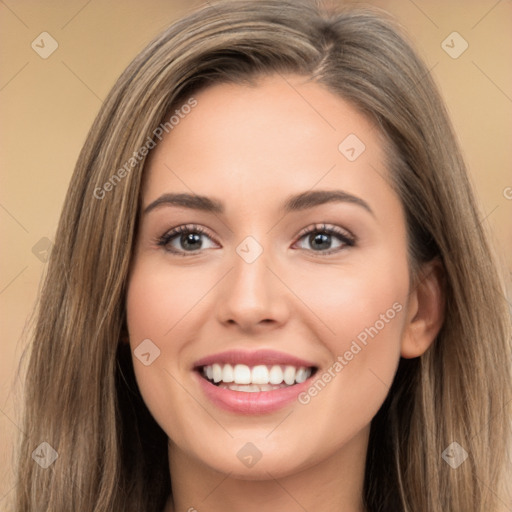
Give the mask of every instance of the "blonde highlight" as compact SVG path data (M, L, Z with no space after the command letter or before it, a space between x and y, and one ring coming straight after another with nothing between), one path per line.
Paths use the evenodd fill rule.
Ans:
M162 122L201 88L220 82L251 83L264 74L293 73L319 83L357 107L376 124L386 145L389 169L406 214L412 272L418 279L420 264L437 258L445 269L446 321L434 344L420 359L402 360L389 395L372 423L365 479L365 501L368 511L499 512L500 500L487 484L504 488L510 443L510 415L512 395L510 316L502 280L482 225L461 152L437 88L427 69L394 22L380 10L351 8L328 11L309 1L239 0L211 4L179 21L154 39L123 72L105 101L90 130L71 179L41 295L27 372L24 435L19 444L15 511L161 511L171 491L165 435L147 409L137 387L126 337L125 293L136 236L141 190L148 156L143 156L102 200L95 196L95 190L107 182L147 141ZM34 464L30 452L44 439L59 453L59 464L46 471ZM441 452L453 441L458 441L471 456L455 473L441 458Z

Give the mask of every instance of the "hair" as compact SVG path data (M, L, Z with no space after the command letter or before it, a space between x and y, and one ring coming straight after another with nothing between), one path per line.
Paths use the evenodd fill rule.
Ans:
M161 511L171 492L166 435L147 410L136 383L129 345L120 342L127 336L125 312L127 282L136 236L145 161L139 152L171 112L200 89L219 83L247 84L262 76L296 74L326 87L373 122L386 146L387 166L404 209L407 226L410 269L419 280L421 263L438 260L444 268L445 321L433 344L420 358L401 359L391 390L371 425L364 484L364 502L369 512L497 512L510 449L511 356L509 312L503 284L483 227L458 144L434 80L398 25L383 12L374 8L324 9L312 1L273 0L235 1L208 4L174 23L151 42L122 73L100 109L80 153L65 200L40 297L26 375L23 432L19 442L15 511ZM58 460L45 470L33 461L30 453L44 440L58 452ZM456 471L442 460L442 452L455 440L470 454ZM96 192L137 153L137 159L101 200Z

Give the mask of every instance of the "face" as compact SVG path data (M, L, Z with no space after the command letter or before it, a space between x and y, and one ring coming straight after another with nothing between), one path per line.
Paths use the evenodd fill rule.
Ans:
M178 122L151 154L143 190L143 207L127 296L127 320L136 378L145 403L170 440L170 450L177 457L182 453L199 465L248 479L288 475L336 456L364 457L370 423L385 399L399 361L410 309L406 229L401 201L389 184L382 143L375 127L349 104L323 87L296 76L262 78L255 87L229 84L214 85L194 96L198 104Z

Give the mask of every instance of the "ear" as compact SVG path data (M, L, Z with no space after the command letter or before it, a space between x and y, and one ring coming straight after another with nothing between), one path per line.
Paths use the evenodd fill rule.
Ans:
M409 297L407 317L401 344L401 357L406 358L413 358L421 356L430 346L434 341L440 330L444 321L445 309L444 278L444 268L440 260L436 259L422 265L417 275Z

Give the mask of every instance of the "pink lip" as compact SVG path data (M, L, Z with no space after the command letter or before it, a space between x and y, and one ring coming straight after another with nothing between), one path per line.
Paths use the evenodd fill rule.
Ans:
M315 363L284 353L266 349L260 349L255 351L231 350L210 355L196 361L193 366L195 376L207 398L217 406L225 410L241 414L261 414L273 412L287 405L296 400L298 394L310 386L312 376L302 383L270 391L258 392L249 392L235 391L220 387L213 384L202 376L198 370L202 367L216 364L244 364L248 366L253 366L261 364L268 365L291 365L297 367L316 367Z
M217 406L228 411L246 415L270 413L284 407L294 401L300 393L304 391L310 386L312 377L299 384L275 390L263 392L250 392L234 391L216 386L195 371L194 374L207 398Z
M315 363L281 352L265 349L261 349L254 351L232 350L210 355L200 359L194 363L193 367L197 369L199 367L211 365L215 363L222 364L244 364L248 366L254 366L259 364L274 365L291 365L297 367L314 367Z

